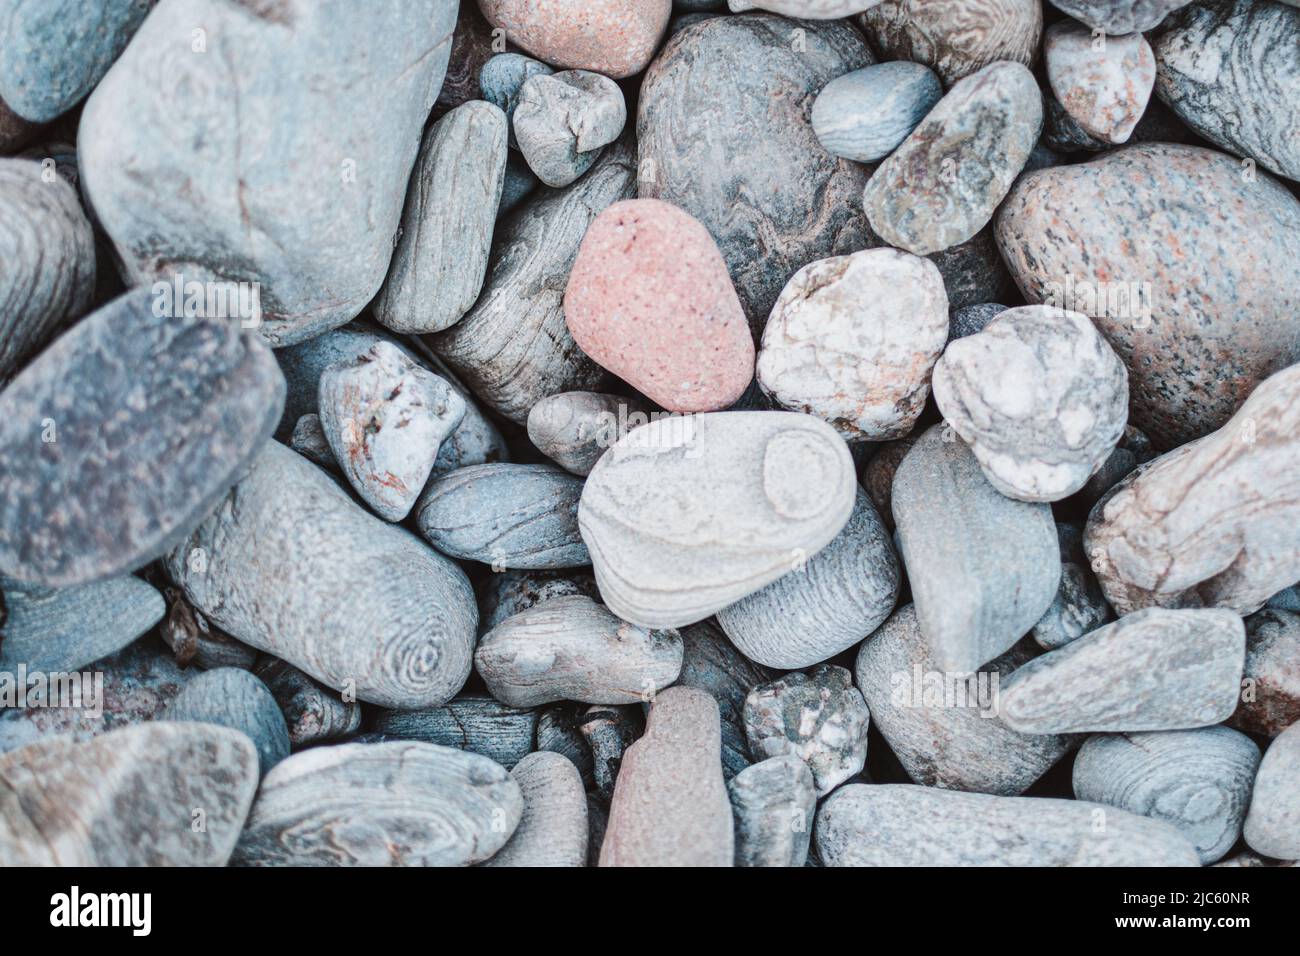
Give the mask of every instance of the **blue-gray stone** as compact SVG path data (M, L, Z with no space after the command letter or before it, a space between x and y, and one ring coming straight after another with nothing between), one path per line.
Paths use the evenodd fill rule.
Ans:
M487 61L480 72L479 83L483 98L497 106L505 112L509 123L509 145L517 148L513 119L523 85L529 78L539 75L549 75L555 72L553 68L540 61L516 52L499 53Z
M265 684L248 671L236 668L218 668L199 675L189 682L171 702L162 715L162 720L207 723L230 728L246 735L254 743L258 756L260 773L263 777L275 765L290 754L290 740L285 720L275 699Z
M943 95L942 83L937 75L923 64L905 61L896 61L870 66L836 78L822 90L813 105L811 117L813 129L823 147L833 155L862 162L875 162L891 154L915 128Z

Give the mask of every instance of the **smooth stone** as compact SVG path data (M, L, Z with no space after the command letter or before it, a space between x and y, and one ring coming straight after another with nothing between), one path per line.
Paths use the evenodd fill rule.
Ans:
M415 519L421 534L438 550L453 557L492 565L494 569L546 569L580 567L590 563L587 549L579 534L577 515L583 481L551 465L498 463L466 467L430 481L416 508Z
M559 0L539 4L531 0L478 0L482 12L493 25L505 31L508 40L543 60L560 67L590 70L619 80L640 73L649 62L667 25L672 7L671 0Z
M124 729L86 742L58 736L0 756L0 866L98 867L225 866L235 845L258 786L258 756L247 736L225 727L157 722Z
M607 148L593 168L577 182L562 190L541 189L497 228L493 261L478 304L455 326L425 340L484 403L510 421L524 425L531 407L547 396L573 390L600 390L608 374L581 351L566 326L563 301L566 284L588 226L603 209L634 194L635 159L626 140Z
M455 0L415 0L359 6L348 0L293 5L282 10L262 4L254 12L223 0L179 0L158 5L86 103L77 137L85 193L117 250L128 285L140 285L178 275L189 281L222 280L257 284L263 318L258 330L274 346L293 344L343 324L362 312L384 282L422 129L445 77L457 11Z
M1244 825L1244 839L1251 848L1265 856L1283 860L1300 859L1300 723L1292 725L1273 740L1266 750L1255 779L1250 806Z
M617 203L602 211L588 229L568 280L564 302L565 321L577 345L596 362L670 412L696 412L723 409L738 401L753 377L755 345L720 251L705 227L687 212L655 199L635 199Z
M1046 71L1052 91L1067 113L1087 134L1107 144L1121 144L1128 141L1147 106L1156 79L1156 61L1149 43L1140 33L1123 36L1105 36L1098 50L1098 40L1091 30L1071 21L1060 21L1047 28L1044 45Z
M317 465L331 472L339 472L339 466L322 426L320 416L314 413L309 413L299 418L287 443L289 447Z
M1073 767L1073 789L1076 799L1104 804L1174 825L1194 845L1203 866L1223 858L1240 837L1260 756L1259 747L1245 735L1224 726L1215 726L1202 729L1092 736L1081 746Z
M1237 159L1196 147L1155 143L1124 147L1085 163L1040 170L1022 177L1000 210L995 231L1002 254L1028 302L1054 305L1089 315L1129 369L1131 421L1163 448L1175 447L1222 426L1261 379L1300 359L1300 328L1294 321L1300 300L1300 202L1263 172L1247 184ZM1210 275L1203 267L1210 260L1218 264Z
M442 442L449 438L465 417L467 403L450 384L411 359L393 344L380 341L353 362L331 365L322 372L319 383L320 423L339 468L370 509L387 521L402 521L414 507L432 471Z
M241 732L252 741L257 751L260 772L262 776L290 754L290 741L286 722L277 702L265 684L246 670L235 668L219 668L196 675L167 706L160 719L177 722L197 722L225 727Z
M916 442L919 436L915 431L910 435L897 440L873 445L860 446L873 450L871 456L861 468L861 486L872 502L886 529L893 535L895 528L892 507L892 485L899 465Z
M329 686L382 706L413 709L441 705L458 693L469 674L478 614L472 590L462 569L406 531L367 514L327 474L277 442L269 442L246 475L189 538L167 557L167 572L201 613L238 640L285 660Z
M512 128L519 148L530 168L544 184L553 187L567 186L588 170L598 157L601 149L618 138L626 124L627 112L622 90L609 77L583 70L567 70L556 73L535 75L525 80L518 93L518 102L512 117Z
M659 693L651 706L645 735L628 749L618 776L599 859L599 866L686 866L731 867L734 861L734 838L732 812L721 768L718 707L709 694L693 688L673 687Z
M342 738L354 733L360 728L362 717L361 705L354 700L345 702L338 694L286 662L273 657L264 656L254 669L254 674L267 685L285 717L291 743L296 748Z
M139 568L176 545L224 496L274 430L284 403L285 383L266 344L228 320L166 314L148 289L135 289L86 317L33 361L0 394L0 457L8 465L0 475L0 573L28 582L57 587L91 582Z
M485 633L511 617L552 598L573 595L584 595L597 601L600 597L593 577L589 571L562 570L558 571L506 571L492 575L479 591L480 631Z
M1300 364L1277 373L1260 384L1229 422L1213 434L1161 456L1124 479L1093 507L1085 532L1086 551L1109 603L1122 615L1142 607L1227 607L1243 615L1259 610L1274 593L1300 577Z
M1052 5L1079 21L1110 36L1143 33L1156 27L1172 12L1186 5L1190 0L1051 0Z
M371 723L372 730L390 739L417 740L463 750L484 756L510 770L532 752L539 714L534 710L511 707L483 694L467 693L457 697L441 707L424 710L384 710L375 715Z
M717 621L733 644L749 659L770 667L788 670L804 668L830 659L873 633L892 611L899 593L901 573L892 541L867 494L859 488L850 520L829 544L803 564L762 589L717 612Z
M1011 730L998 716L1001 683L1035 655L1023 642L975 672L945 672L934 661L912 605L905 605L862 644L853 671L874 723L912 781L929 787L1013 796L1023 793L1067 753L1075 741L1063 735L1028 735Z
M584 595L556 597L507 619L483 636L475 655L475 666L494 698L515 707L530 707L563 699L596 704L620 704L644 701L675 681L682 665L682 642L674 630L651 630L627 623Z
M735 865L746 867L801 867L805 865L812 833L816 804L816 791L812 774L807 765L794 754L768 758L747 768L732 778L728 785L735 826Z
M508 842L484 865L494 867L584 867L587 861L589 832L586 796L580 775L571 761L555 753L539 752L527 755L510 772L510 776L519 786L523 796L524 808L518 826Z
M842 18L858 13L875 5L882 0L727 0L730 11L736 13L755 9L763 10L793 18L814 20Z
M480 74L485 65L497 54L494 48L499 45L499 39L479 9L477 3L466 0L460 4L445 76L435 104L435 111L451 111L469 101L480 99Z
M524 803L520 787L501 766L484 757L428 743L398 741L318 747L290 756L265 777L231 862L238 866L463 866L487 860L507 842L521 819Z
M1035 643L1047 650L1053 650L1066 645L1109 621L1113 615L1096 580L1089 567L1068 559L1063 552L1060 583L1055 597L1038 622L1034 624L1031 633Z
M66 324L84 315L90 305L96 278L95 239L91 225L83 211L75 187L56 173L50 180L43 165L27 159L0 159L0 259L5 265L0 280L0 387L21 368L22 364Z
M941 424L924 432L896 470L891 495L899 545L920 623L937 666L942 670L971 672L1007 651L1041 618L1057 593L1060 575L1059 547L1050 505L1017 501L1001 495L988 483L972 451Z
M1020 667L1001 687L1001 718L1013 729L1026 733L1110 732L1190 729L1219 723L1228 718L1236 706L1245 657L1245 629L1238 614L1222 609L1172 610L1153 608L1126 615Z
M548 396L537 403L529 413L527 423L528 438L545 455L570 472L580 476L588 475L603 453L631 429L650 420L649 405L620 395L575 391Z
M1119 443L1097 472L1092 475L1078 494L1077 499L1090 508L1121 480L1139 466L1157 457L1157 453L1148 437L1139 429L1132 425L1126 425Z
M808 674L794 672L751 690L745 702L744 721L751 754L758 760L789 754L799 757L809 766L814 778L817 796L823 797L840 784L861 772L867 756L869 712L861 692L852 684L852 676L846 668L831 665L820 665Z
M811 115L812 126L822 147L835 156L866 163L877 162L892 153L920 123L942 97L944 88L937 75L923 64L904 61L896 61L867 67L837 78L822 89L814 103Z
M1300 9L1276 3L1239 1L1219 3L1196 3L1183 7L1163 22L1154 42L1157 67L1156 93L1190 128L1214 144L1253 161L1275 173L1300 182Z
M949 341L954 340L982 332L995 317L1008 310L1007 306L995 302L974 304L954 310L950 313L950 324Z
M866 248L871 237L857 201L869 173L862 166L829 155L819 144L809 119L814 95L835 78L875 62L862 35L845 21L809 21L797 24L771 14L714 17L693 24L672 36L645 75L640 93L637 132L640 159L638 196L667 201L698 218L717 242L756 338L788 277L810 261Z
M1228 723L1241 730L1274 738L1292 724L1300 722L1300 614L1272 607L1267 607L1245 619L1247 634L1246 659L1241 700Z
M1027 162L1042 128L1042 99L1031 71L1018 63L1001 60L957 82L894 153L875 170L865 188L862 202L871 227L889 244L918 255L928 255L969 240L988 224Z
M931 371L947 340L949 304L940 270L931 262L892 248L879 248L813 262L799 270L785 286L766 325L757 362L757 377L762 390L780 407L813 415L831 423L846 441L886 441L904 436L912 429L929 396Z
M172 653L177 664L182 667L194 666L206 670L222 667L236 667L252 671L260 652L241 643L208 622L205 616L196 610L175 586L165 586L163 593L169 607L168 615L159 628L159 637ZM159 567L158 578L166 579Z
M618 771L627 748L642 734L644 727L642 708L636 705L615 706L597 705L588 709L578 721L577 729L587 743L592 755L594 787L602 800L609 801L612 797ZM642 699L649 703L651 694L644 694Z
M699 621L791 571L795 562L813 557L841 531L851 514L857 488L852 459L842 439L825 422L792 412L714 412L680 418L663 418L631 431L601 458L583 486L578 518L603 600L622 619L648 627L674 627Z
M1192 845L1170 824L1083 801L961 793L911 785L854 785L843 787L821 805L816 820L814 841L825 866L1072 866L1115 866L1192 867L1200 865Z
M479 79L480 91L484 99L494 104L504 112L507 118L509 146L518 148L513 125L513 117L519 102L519 96L524 83L533 76L550 75L555 72L549 65L516 52L503 52L495 55L485 63L480 72Z
M430 127L423 139L407 193L397 241L384 283L371 309L378 322L399 333L434 333L454 325L476 303L487 272L494 227L505 181L508 123L503 112L492 104L473 99L453 109Z

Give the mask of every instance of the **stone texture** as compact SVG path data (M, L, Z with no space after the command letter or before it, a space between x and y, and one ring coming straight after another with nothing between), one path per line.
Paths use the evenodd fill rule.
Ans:
M482 12L493 25L504 30L507 39L536 56L556 66L589 70L620 79L641 72L650 60L667 25L672 6L671 0L524 0L478 0Z
M480 90L484 99L494 104L504 112L507 118L509 144L517 150L518 146L513 128L513 117L519 101L519 95L524 84L532 76L553 74L554 70L546 64L516 52L506 52L497 54L485 63L480 72L479 79Z
M593 769L592 775L597 794L605 803L611 799L619 768L626 750L644 731L643 708L636 705L613 706L609 705L596 705L589 708L578 721L577 728L591 750ZM646 694L642 699L647 699L652 695Z
M264 655L253 671L270 689L285 717L291 743L295 747L301 747L347 736L356 732L361 726L361 705L355 701L343 701L340 695L284 661Z
M695 622L765 586L815 554L838 534L851 515L856 489L852 460L844 443L828 425L810 417L786 412L723 412L654 421L625 435L596 465L583 488L579 509L579 528L589 550L602 598L620 618L649 627L674 627Z
M168 705L160 718L167 721L204 723L229 728L244 734L255 745L261 776L265 775L271 768L290 755L290 742L286 722L275 699L264 683L248 671L235 668L218 668L198 675L187 683L181 691Z
M892 534L895 528L892 507L892 484L899 465L920 436L914 431L913 434L897 440L874 445L862 446L873 450L873 454L861 468L861 485L871 500L887 530Z
M535 405L528 415L527 428L530 441L547 456L573 474L587 476L603 453L631 429L650 420L647 404L618 395L576 391L562 393L544 398Z
M1113 615L1090 568L1066 557L1062 552L1061 577L1057 593L1049 607L1032 629L1032 636L1041 648L1051 650L1062 647L1107 622Z
M1126 425L1119 443L1100 468L1088 480L1076 499L1090 508L1113 487L1136 468L1156 457L1157 453L1148 437L1133 425Z
M944 94L938 75L922 64L900 60L867 67L837 78L822 89L813 105L811 121L819 142L831 155L866 163L878 162L894 151L919 124Z
M1244 838L1251 848L1266 856L1284 860L1300 859L1300 724L1293 724L1268 746L1256 776L1249 810L1244 826Z
M571 762L558 754L540 752L527 755L509 774L519 786L524 800L523 812L517 828L507 844L483 865L495 867L581 867L586 865L588 848L588 827L587 800L579 773Z
M260 654L256 649L243 644L213 625L187 601L178 588L168 585L164 587L164 595L170 607L167 617L159 629L159 637L171 651L177 664L183 667L191 665L207 670L223 667L236 667L252 671ZM155 566L160 579L166 579L160 566Z
M482 15L476 3L467 1L460 4L446 73L436 103L435 110L452 110L469 101L480 98L480 72L495 54L493 46L496 41L491 26Z
M568 70L552 74L540 74L527 78L520 88L511 126L519 148L530 168L544 184L554 187L566 186L587 171L598 157L602 148L618 138L626 124L627 114L623 93L616 83L606 76L584 70Z
M1300 614L1276 608L1267 607L1245 619L1247 634L1246 659L1241 700L1228 723L1241 730L1274 738L1292 724L1300 721Z
M1145 110L1155 82L1156 62L1150 45L1140 33L1123 36L1106 36L1100 50L1092 31L1072 21L1059 21L1046 30L1044 49L1047 76L1054 94L1069 116L1088 134L1106 144L1121 144L1128 141Z
M299 418L287 443L290 448L327 471L339 474L339 465L321 424L320 415L313 413L309 413Z
M506 619L552 598L573 595L584 595L593 599L599 598L593 575L588 571L563 570L559 571L504 571L487 579L479 590L480 630L484 634Z
M1190 0L1051 0L1052 5L1092 28L1114 36L1145 32L1159 25L1169 13L1187 4Z
M424 710L385 710L376 714L370 723L372 730L388 739L416 740L454 748L485 756L510 771L533 750L538 714L535 710L511 707L483 694L468 693L460 695L441 707Z
M830 422L847 441L884 441L907 435L923 410L929 393L931 370L942 351L948 335L948 301L940 270L931 262L892 248L866 250L809 264L795 274L780 295L765 328L757 364L757 378L764 392L780 407L811 414Z
M812 773L801 759L793 754L773 757L755 764L736 775L728 785L735 826L735 865L747 867L802 867L806 863L816 807L816 793Z

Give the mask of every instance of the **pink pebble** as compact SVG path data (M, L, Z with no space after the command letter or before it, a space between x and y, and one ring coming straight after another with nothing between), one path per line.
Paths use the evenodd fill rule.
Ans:
M585 235L567 285L564 304L566 322L575 341L586 354L668 411L695 412L724 409L740 398L754 375L755 349L751 332L719 249L705 227L691 215L668 203L651 198L616 202L598 215Z
M666 28L672 7L672 0L479 0L480 9L492 25L505 31L507 40L550 64L567 69L585 69L619 79L641 72L650 61Z

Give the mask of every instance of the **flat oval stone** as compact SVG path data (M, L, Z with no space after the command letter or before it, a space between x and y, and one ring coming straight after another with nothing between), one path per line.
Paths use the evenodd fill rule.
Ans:
M567 70L552 74L540 74L527 78L519 90L517 105L512 117L512 126L518 146L530 168L544 184L554 187L566 186L588 170L604 146L615 141L623 131L628 116L622 90L610 77L584 70Z
M1044 52L1047 74L1052 91L1067 113L1088 134L1106 144L1122 144L1129 139L1146 109L1156 79L1156 61L1149 43L1140 33L1123 36L1106 36L1100 44L1092 31L1070 21L1059 21L1048 28L1045 35Z
M539 401L529 413L527 424L529 440L548 457L572 473L585 477L608 448L631 429L649 421L651 417L646 404L620 395L575 391L550 396Z
M1284 860L1300 859L1300 723L1296 723L1275 738L1266 750L1255 779L1250 806L1244 826L1244 838L1252 849L1266 856Z
M290 742L287 725L276 701L265 684L246 670L235 668L218 668L198 675L187 683L178 695L169 703L161 719L178 722L195 722L226 727L244 734L256 747L261 776L290 754Z
M348 736L359 730L362 718L361 705L355 701L343 701L338 692L327 688L305 673L282 660L264 654L253 671L270 689L285 717L291 743L296 748Z
M949 305L941 273L934 263L895 249L880 248L813 262L796 272L782 292L764 329L756 373L763 392L782 408L804 412L828 421L848 441L883 441L907 435L924 408L929 392L931 371L947 340Z
M334 689L350 691L354 698L389 707L414 708L442 705L459 691L468 676L478 615L472 590L461 568L404 530L366 514L327 474L278 443L270 441L245 476L188 539L166 557L167 571L198 610L238 640L288 661Z
M901 61L896 61L867 67L837 78L824 87L813 104L811 123L821 145L833 155L861 162L877 162L892 153L919 124L943 95L943 87L937 75L923 64Z
M625 620L649 627L674 627L699 621L789 572L794 560L810 558L838 534L851 514L857 488L848 448L830 426L809 416L783 412L723 412L662 419L631 431L601 458L584 485L579 506L579 528L590 553L600 593L612 612Z
M794 754L772 757L750 766L731 779L728 788L735 824L736 865L748 867L803 867L807 859L816 806L816 793L812 774L807 765Z
M1221 725L1191 730L1092 736L1082 745L1073 766L1073 790L1077 799L1113 806L1174 825L1194 845L1203 866L1221 859L1239 839L1260 757L1259 747L1243 734Z
M269 348L228 319L172 316L147 289L136 289L89 315L27 366L0 395L0 456L8 465L0 476L0 572L20 580L56 587L90 582L138 568L172 548L219 501L274 430L284 403L285 385Z
M1191 0L1051 0L1052 5L1092 28L1113 36L1145 32L1158 26L1172 12L1188 4Z
M1130 419L1164 449L1208 434L1227 420L1258 382L1275 371L1300 360L1300 329L1293 320L1300 304L1300 201L1264 173L1248 184L1236 159L1198 147L1152 143L1126 147L1086 163L1039 170L1022 176L1001 209L997 222L997 244L1029 303L1044 303L1088 314L1128 367L1130 383ZM1211 260L1219 264L1208 276L1203 265Z
M571 761L556 753L538 752L527 755L509 773L520 788L524 803L521 819L509 841L484 865L492 867L582 867L587 865L589 831L586 794L579 773Z
M1001 60L957 82L894 153L878 167L865 187L863 205L872 229L889 244L925 256L969 240L988 224L1035 148L1042 126L1042 99L1036 82L1027 67Z
M504 30L506 38L534 55L556 66L589 70L619 79L641 72L650 60L667 25L672 7L672 0L554 0L543 5L528 0L479 0L479 6L492 25Z
M1241 700L1228 722L1238 729L1274 738L1292 724L1300 721L1300 614L1272 607L1267 607L1245 619L1247 638L1246 660Z
M500 765L478 755L422 742L386 742L318 747L295 754L278 765L264 779L231 862L238 866L463 866L487 860L509 840L523 813L523 797L519 786Z
M509 770L513 768L532 751L539 716L536 710L512 707L484 694L467 693L458 696L441 707L424 710L384 710L375 715L371 723L372 730L388 739L417 740L463 750L485 756Z
M746 320L719 249L704 226L687 212L655 199L637 199L616 203L603 211L589 226L568 280L564 303L565 321L577 344L586 354L668 411L691 412L724 409L740 399L753 376L754 346Z

